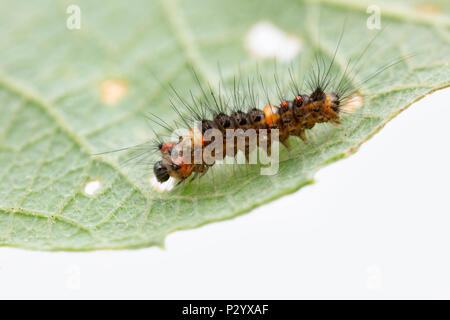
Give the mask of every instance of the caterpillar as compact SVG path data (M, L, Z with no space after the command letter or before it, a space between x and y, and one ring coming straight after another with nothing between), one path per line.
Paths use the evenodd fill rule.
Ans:
M228 103L219 97L215 96L214 90L205 90L196 76L203 99L193 99L191 105L187 102L175 91L176 95L191 115L190 123L197 123L197 126L191 126L184 135L180 135L176 141L158 141L157 148L160 154L160 159L153 164L153 172L158 182L163 183L171 177L181 182L190 177L194 178L203 176L214 164L216 160L223 160L225 156L235 157L239 151L243 153L248 162L251 153L257 147L262 148L270 156L272 142L277 139L286 149L290 149L289 137L296 137L308 144L305 132L320 123L330 123L337 126L341 124L340 118L351 111L357 89L353 87L346 73L341 74L339 78L329 78L334 62L334 58L327 64L319 59L316 60L316 68L312 70L309 82L310 93L302 93L293 77L290 77L290 85L293 95L292 99L284 99L275 76L275 80L280 102L276 105L270 103L269 98L266 106L260 109L256 105L252 85L249 84L243 97L234 98L234 103ZM393 65L405 59L401 58L383 66L362 82L367 81ZM185 120L183 113L179 111L176 105L172 103L172 108L179 114L185 125L189 126L189 122ZM238 85L234 84L232 96L243 95ZM246 95L251 96L251 107L244 108ZM207 133L214 129L218 134L212 139ZM238 137L244 137L243 143L237 144ZM265 144L260 144L263 135ZM207 149L214 143L216 147ZM335 55L339 47L339 41L336 48Z
M335 92L327 93L319 86L310 95L298 93L294 99L287 101L283 101L277 106L269 104L263 109L253 108L247 112L240 110L234 112L229 115L222 112L215 113L211 120L205 119L199 119L201 126L198 139L194 139L196 129L190 129L189 135L180 137L178 142L165 142L158 145L162 159L155 163L153 169L155 176L160 183L167 181L171 177L180 180L186 179L193 174L205 174L209 167L213 165L206 162L205 157L201 157L201 163L194 163L194 151L187 157L188 161L181 150L185 149L192 150L200 149L201 154L205 154L205 149L212 141L202 138L208 129L218 129L224 140L222 144L223 148L222 152L213 154L222 160L224 155L235 156L237 151L245 152L245 157L249 160L249 155L257 145L248 143L252 136L247 135L244 147L240 148L233 141L234 147L231 153L226 150L228 135L226 130L242 130L246 132L253 128L256 135L255 140L259 140L262 130L267 130L267 144L264 150L270 155L273 130L278 130L278 140L288 149L290 136L298 137L307 142L305 131L312 128L318 123L329 122L336 125L340 124L339 120L341 109L341 96ZM195 140L200 141L198 145Z
M193 180L206 174L211 167L226 157L235 158L239 152L243 153L248 164L254 149L259 148L270 156L273 142L277 141L290 151L289 137L300 138L304 143L308 143L306 132L318 124L325 123L340 126L342 117L353 111L354 98L365 98L358 93L359 87L389 68L411 56L404 56L385 64L355 85L355 74L359 74L357 67L359 62L379 33L370 41L354 62L349 60L343 72L337 73L333 70L336 56L343 36L342 31L331 60L327 62L320 56L316 56L314 65L308 73L307 89L303 91L302 86L289 68L289 97L280 88L278 77L274 76L275 85L279 102L272 104L267 92L264 82L260 76L261 87L266 94L266 104L260 104L259 97L255 92L253 80L242 81L234 79L231 93L223 95L220 83L217 91L211 87L205 89L194 69L193 73L200 92L199 97L189 90L190 102L176 88L170 87L178 101L170 100L171 106L179 118L172 126L155 114L149 114L150 121L164 129L172 137L166 140L152 128L155 138L150 142L151 146L146 143L133 147L138 153L126 161L150 158L150 153L158 155L156 161L152 161L153 175L160 184L172 178L179 183ZM186 129L181 133L176 133L180 127ZM143 162L148 169L148 161ZM240 89L245 81L244 90Z

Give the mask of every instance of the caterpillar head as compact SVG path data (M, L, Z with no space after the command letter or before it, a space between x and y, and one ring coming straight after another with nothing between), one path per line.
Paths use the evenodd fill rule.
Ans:
M162 161L157 161L154 165L153 169L156 179L157 177L158 182L162 183L166 181L170 178L169 172L165 166L163 165Z
M186 178L191 174L194 167L190 160L190 152L187 153L187 158L183 158L184 150L185 146L191 144L190 136L186 138L177 143L171 142L162 143L160 148L162 159L154 164L153 170L155 176L160 183L167 181L171 177L177 179L182 180Z
M175 144L172 142L168 142L164 143L160 143L159 148L160 152L161 150L162 160L158 161L154 164L153 170L154 174L158 181L158 182L162 183L166 181L170 178L172 169L172 164L170 160L170 155ZM169 157L166 156L169 155ZM166 160L168 159L169 161Z

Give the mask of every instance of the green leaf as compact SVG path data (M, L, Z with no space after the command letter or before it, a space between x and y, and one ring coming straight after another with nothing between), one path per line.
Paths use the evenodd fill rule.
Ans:
M377 2L349 0L307 1L282 0L272 1L212 0L182 1L172 0L150 1L76 1L81 10L81 29L66 28L67 7L75 1L21 1L2 2L0 15L0 244L43 250L79 250L131 248L163 244L164 237L170 232L233 217L312 182L314 173L322 166L352 153L388 121L415 101L432 91L449 85L450 22L448 1L388 1L380 3L382 25L389 24L365 56L361 76L368 74L395 58L418 52L417 56L392 67L377 78L378 86L365 100L364 115L356 122L346 121L341 128L324 125L317 126L308 133L312 143L298 145L301 155L281 161L279 173L274 176L262 176L252 169L237 170L232 176L219 169L214 175L172 192L158 193L139 179L132 166L127 170L119 166L114 156L91 157L91 154L137 144L152 136L143 114L152 112L169 121L175 117L169 107L169 95L161 87L171 82L176 88L195 88L195 84L187 69L193 66L204 83L217 78L217 62L227 80L237 74L237 66L246 75L255 75L255 62L263 69L272 65L272 60L258 60L245 49L244 39L251 27L260 21L268 21L302 41L303 63L312 60L311 50L317 49L327 55L332 55L345 20L346 30L336 61L340 69L375 33L366 28L367 7ZM101 181L100 187L92 196L84 192L86 184L93 180Z

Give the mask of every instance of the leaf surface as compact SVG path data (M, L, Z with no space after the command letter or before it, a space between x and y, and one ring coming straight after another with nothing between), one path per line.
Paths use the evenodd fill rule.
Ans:
M144 141L152 135L144 116L149 111L169 121L174 118L164 86L170 83L177 88L194 88L195 84L187 69L192 66L198 72L202 82L215 82L218 62L226 80L237 75L237 65L245 75L254 75L256 60L262 69L272 64L270 60L257 60L244 46L245 37L254 24L267 20L302 42L302 63L312 59L312 49L332 55L345 20L346 30L335 64L342 69L346 60L357 52L357 45L367 42L374 33L366 28L367 7L377 1L334 0L305 2L289 0L269 1L208 0L188 1L76 1L81 10L81 29L68 30L66 9L73 1L19 1L1 3L0 25L0 244L43 250L81 250L131 248L162 244L166 235L170 232L233 217L271 200L295 191L312 181L315 172L324 165L350 154L398 113L423 96L450 83L450 22L448 1L392 1L380 2L382 24L389 24L388 28L377 40L365 58L362 78L394 58L418 51L422 53L391 68L377 78L378 86L365 101L364 116L356 121L344 122L344 127L318 126L308 133L311 143L307 145L298 144L302 155L281 162L278 175L262 176L250 169L229 174L221 172L174 192L158 193L138 180L132 170L123 170L113 156L91 157L94 153L130 146ZM86 194L85 185L92 180L100 181L100 188L92 195Z

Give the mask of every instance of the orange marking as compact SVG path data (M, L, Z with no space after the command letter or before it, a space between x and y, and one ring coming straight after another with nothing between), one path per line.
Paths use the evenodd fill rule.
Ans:
M329 94L326 94L326 98L324 103L323 104L323 110L325 113L325 114L329 115L329 113L335 114L333 113L335 113L331 108L331 102Z
M282 107L287 107L287 105L288 105L286 101L285 100L282 104Z
M203 142L203 137L200 130L196 128L192 129L190 129L189 132L190 137L193 142L193 144L199 146L203 145L204 141Z
M301 96L297 96L296 99L297 102L301 102L302 101L302 97Z
M329 107L330 105L330 98L329 94L326 94L326 98L325 103L324 102L325 107Z
M267 105L263 110L263 111L265 115L265 120L267 125L272 126L277 122L280 117L277 111L278 111L276 107L272 105Z
M161 153L166 153L168 150L169 149L173 147L174 143L172 142L169 142L165 143L162 147L161 151L163 152Z
M192 172L192 166L190 166L182 162L181 161L180 168L178 171L183 177L189 177Z

